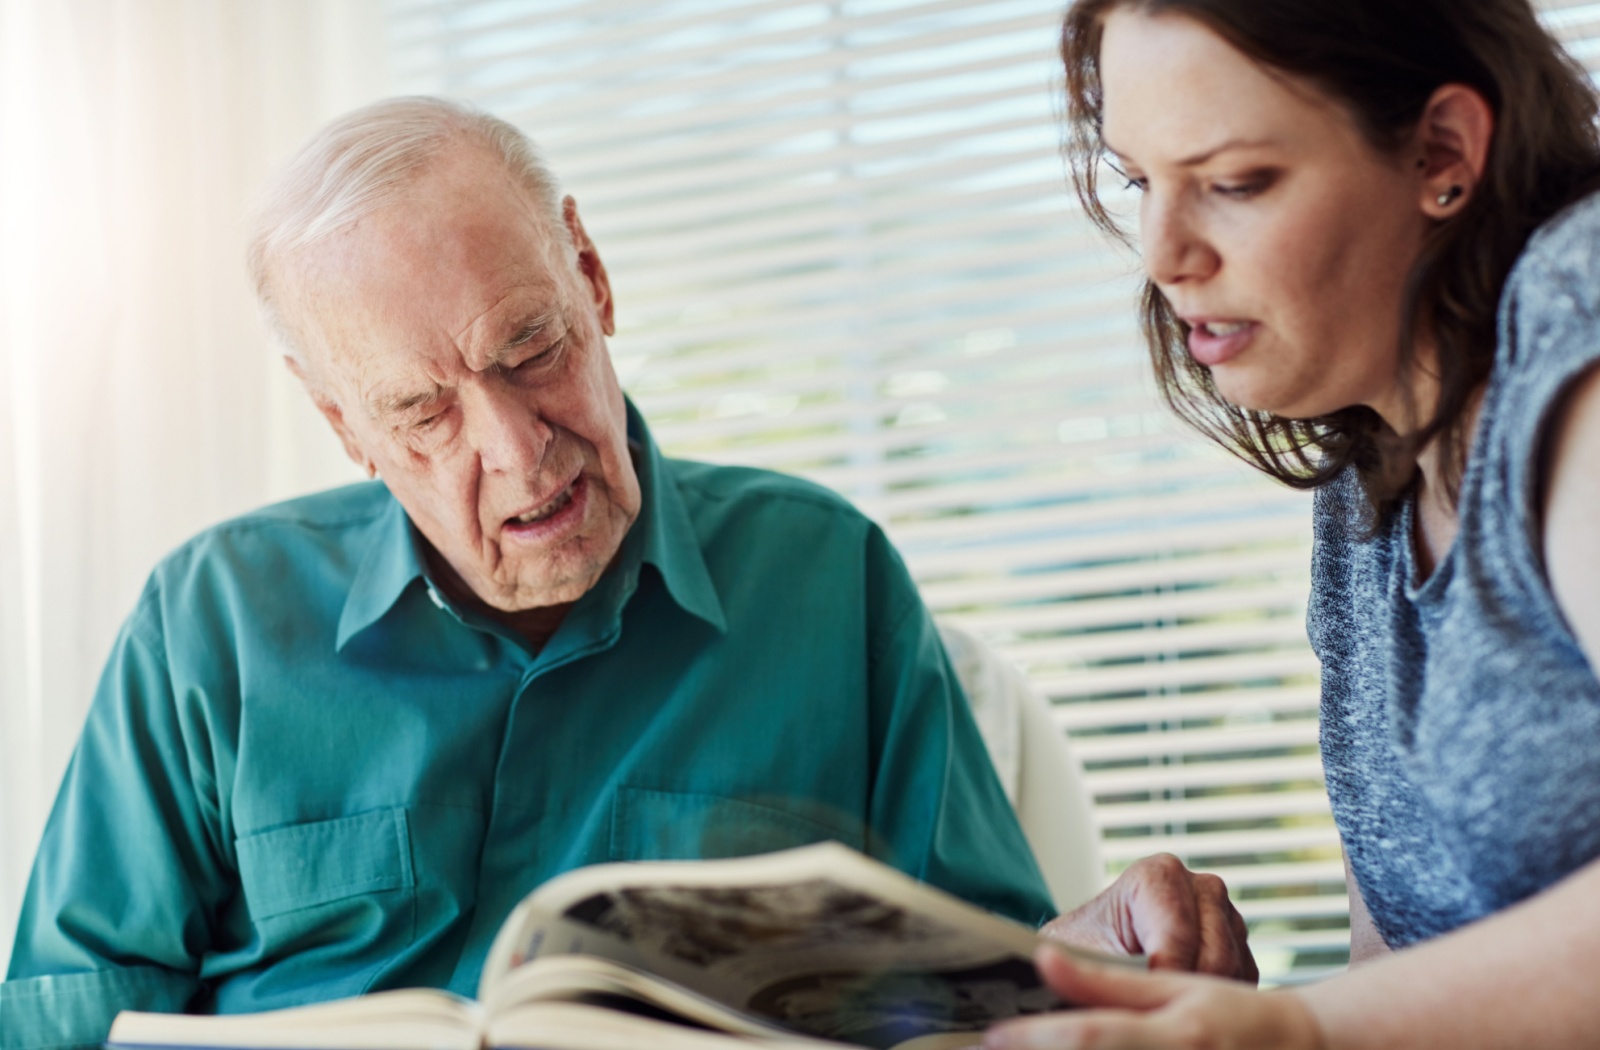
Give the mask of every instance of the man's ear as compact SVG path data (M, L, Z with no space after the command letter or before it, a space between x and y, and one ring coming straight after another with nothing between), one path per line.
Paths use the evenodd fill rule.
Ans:
M363 450L343 417L342 408L316 384L309 380L303 363L294 355L286 353L284 357L285 364L291 372L303 385L318 409L336 433L348 456L369 478L377 475L376 467Z
M1431 218L1443 220L1458 214L1472 196L1484 173L1495 127L1495 113L1480 91L1463 84L1448 84L1436 89L1424 110L1416 130L1421 209Z
M595 246L587 234L579 217L575 199L569 195L563 199L563 220L577 254L579 269L589 285L604 334L608 336L615 334L614 305L608 274Z

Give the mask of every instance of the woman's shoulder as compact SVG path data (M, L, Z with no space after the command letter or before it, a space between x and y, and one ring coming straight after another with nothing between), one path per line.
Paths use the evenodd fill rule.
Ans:
M1522 621L1550 623L1557 634L1566 632L1553 605L1543 557L1543 499L1550 439L1576 382L1600 364L1600 195L1590 195L1555 216L1531 238L1502 296L1498 346L1462 491L1460 544L1472 549L1474 562L1497 566L1495 605L1501 609L1515 608Z
M1492 395L1508 402L1506 409L1518 415L1540 417L1548 410L1551 401L1572 378L1600 360L1600 192L1578 200L1546 222L1532 236L1508 278L1500 303L1499 341L1491 384Z
M1512 279L1523 278L1523 271L1533 270L1546 274L1564 272L1589 274L1600 257L1600 192L1595 192L1572 202L1543 223L1531 236L1518 261Z
M1533 233L1509 275L1502 298L1502 325L1512 334L1545 329L1553 324L1578 322L1600 327L1600 242L1600 193L1591 194L1565 207ZM1524 340L1502 339L1502 349L1517 349L1517 343Z

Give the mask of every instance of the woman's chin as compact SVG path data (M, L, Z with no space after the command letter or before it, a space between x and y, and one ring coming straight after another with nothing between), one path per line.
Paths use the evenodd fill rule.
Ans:
M1281 415L1284 398L1272 390L1270 382L1263 383L1261 375L1252 375L1249 370L1235 366L1222 365L1212 368L1212 378L1219 395L1232 406L1241 410Z
M1336 411L1339 406L1330 406L1326 397L1319 397L1316 392L1286 391L1271 382L1271 377L1253 376L1236 371L1228 375L1225 367L1212 370L1217 391L1223 399L1236 408L1286 419L1311 419Z

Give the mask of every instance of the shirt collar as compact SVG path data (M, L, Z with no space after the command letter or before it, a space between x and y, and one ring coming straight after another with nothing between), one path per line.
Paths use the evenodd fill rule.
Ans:
M641 513L633 528L643 533L642 561L656 567L674 601L682 608L722 633L727 631L726 619L695 530L676 484L666 468L664 460L643 419L630 401L627 405L629 437L642 449L639 461L641 492Z
M422 541L399 502L390 497L382 513L372 524L364 556L357 570L341 614L336 639L336 650L342 650L349 640L385 616L415 580L426 579Z
M630 400L626 404L628 437L640 450L637 461L642 506L620 560L606 575L625 570L631 548L639 551L637 563L654 564L673 600L683 609L724 634L728 626L688 512L645 423ZM391 498L384 512L372 523L370 540L343 607L336 638L336 650L342 650L349 640L388 614L416 579L423 579L433 594L439 593L428 577L422 539L397 500ZM602 577L595 589L605 588L608 581Z

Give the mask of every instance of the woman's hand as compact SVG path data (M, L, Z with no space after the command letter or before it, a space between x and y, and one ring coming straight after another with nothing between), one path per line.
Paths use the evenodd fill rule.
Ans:
M1045 935L1081 947L1117 954L1146 954L1154 970L1194 971L1256 983L1259 975L1248 944L1245 922L1230 901L1223 881L1215 875L1193 873L1171 854L1159 854L1136 861L1096 898L1049 923L1040 931Z
M1049 946L1041 946L1034 959L1040 974L1056 994L1079 1009L1009 1022L991 1029L985 1037L985 1050L1269 1050L1327 1050L1328 1044L1305 1001L1291 991L1260 992L1235 982L1204 976L1147 972L1085 963Z

